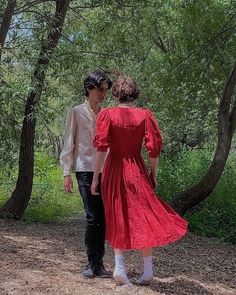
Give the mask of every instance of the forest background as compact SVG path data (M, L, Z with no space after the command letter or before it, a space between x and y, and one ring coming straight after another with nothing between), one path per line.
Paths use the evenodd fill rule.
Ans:
M82 211L82 204L75 184L73 196L66 196L63 191L63 179L58 160L63 143L64 126L66 113L69 108L84 101L83 79L91 70L101 68L113 79L120 73L132 76L140 86L141 92L138 104L151 109L156 115L163 133L165 149L161 156L157 175L158 183L157 193L168 201L189 220L191 231L204 236L215 237L225 242L236 243L236 181L235 148L236 103L234 89L236 81L235 67L236 53L236 2L227 0L187 1L182 0L174 1L155 0L139 1L88 1L12 0L6 1L0 0L0 160L0 217L22 218L28 221L54 222ZM114 105L112 97L108 96L106 105Z

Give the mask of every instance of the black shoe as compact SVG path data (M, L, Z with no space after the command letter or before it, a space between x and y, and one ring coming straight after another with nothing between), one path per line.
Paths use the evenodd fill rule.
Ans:
M96 269L96 275L101 278L112 278L112 272L106 270L104 266L102 265L104 264L99 264Z
M85 270L82 272L82 275L87 278L94 278L96 275L96 270L95 266L90 263L86 266Z

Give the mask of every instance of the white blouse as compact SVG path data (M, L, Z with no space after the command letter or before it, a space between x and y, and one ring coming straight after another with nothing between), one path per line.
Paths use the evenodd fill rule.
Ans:
M93 139L95 131L96 125L96 116L91 109L87 101L84 102L84 103L74 107L68 111L66 119L65 134L64 141L64 145L60 157L60 163L63 169L64 176L70 175L72 171L73 172L79 172L92 171L94 170L95 150L93 146Z

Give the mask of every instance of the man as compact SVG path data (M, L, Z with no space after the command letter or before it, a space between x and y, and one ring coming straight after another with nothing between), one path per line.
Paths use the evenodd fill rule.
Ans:
M105 221L103 204L101 195L97 196L91 195L90 187L93 179L93 166L95 158L95 150L93 147L93 140L96 124L96 117L101 108L101 104L106 96L107 90L111 88L112 83L103 71L97 70L88 75L84 81L85 94L87 98L85 102L71 109L67 114L65 131L64 146L61 155L60 160L64 173L64 191L67 193L72 193L73 184L71 175L71 171L75 172L86 215L86 221L85 240L86 252L88 259L88 264L83 272L83 277L92 278L96 276L106 278L111 277L111 273L106 270L103 265L103 258L105 251L104 245L105 241Z

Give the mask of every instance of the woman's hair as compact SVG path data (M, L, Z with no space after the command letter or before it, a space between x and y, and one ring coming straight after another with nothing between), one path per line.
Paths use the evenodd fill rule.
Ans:
M138 98L139 93L139 89L138 86L134 80L127 76L120 76L114 83L112 87L112 95L116 98L121 102L127 102L132 101Z
M84 82L85 94L88 98L89 94L88 90L95 89L93 88L98 88L100 87L103 82L104 84L104 82L108 84L108 89L110 89L112 85L112 83L111 81L105 73L104 71L98 69L90 73L89 74L84 80Z

